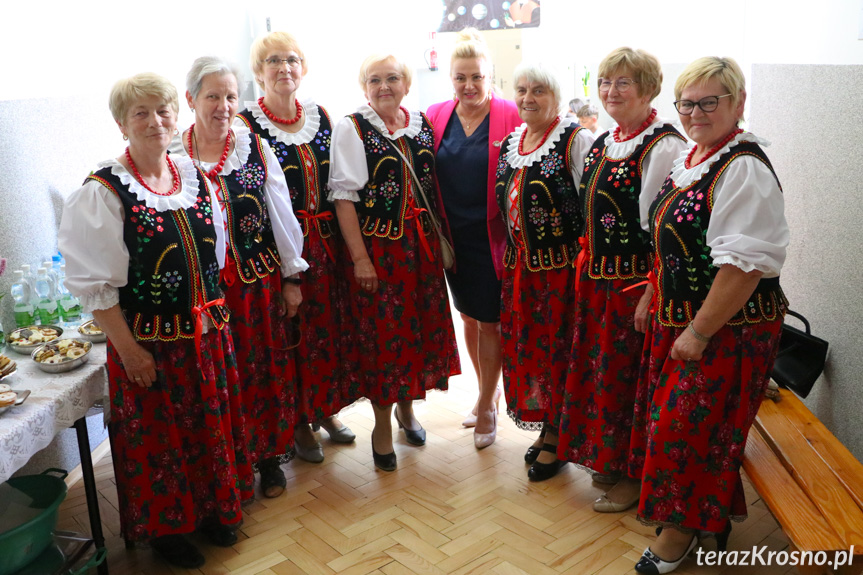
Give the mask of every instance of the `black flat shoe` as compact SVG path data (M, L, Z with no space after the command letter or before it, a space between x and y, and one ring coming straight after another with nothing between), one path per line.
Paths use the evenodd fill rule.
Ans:
M568 461L558 459L551 463L542 463L535 461L528 470L528 477L530 481L537 482L546 480L555 476L562 467L566 465ZM540 451L556 453L556 446L545 444Z
M394 411L394 412L398 427L404 431L408 443L417 446L421 446L425 444L426 440L426 430L421 426L419 430L412 430L403 425L398 415L398 407Z
M208 541L214 545L221 547L229 547L235 544L238 540L235 527L220 524L212 520L207 520L202 523L198 529L199 533L206 537Z
M205 564L205 559L196 546L191 543L184 535L176 534L172 534L155 538L150 541L150 546L153 551L174 566L187 569L192 569L200 567Z
M524 458L525 463L529 464L533 464L536 460L538 456L542 449L542 447L532 446L527 449L525 453ZM544 439L547 425L544 424L541 432L538 438L540 440Z
M259 466L260 474L260 482L263 495L268 498L274 498L284 493L287 482L283 471L280 466L278 458L271 458L261 461Z

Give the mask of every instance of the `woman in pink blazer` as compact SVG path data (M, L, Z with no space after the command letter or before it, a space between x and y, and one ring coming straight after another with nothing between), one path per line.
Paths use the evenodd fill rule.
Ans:
M501 393L498 387L501 371L500 307L502 261L506 240L506 230L495 199L494 186L501 143L521 123L515 103L493 96L491 76L492 66L487 47L476 29L466 29L460 33L451 60L451 75L456 99L432 105L426 113L434 126L437 178L456 254L456 267L445 272L455 305L464 322L466 343L479 383L479 397L471 413L462 424L474 428L474 441L478 449L492 445L496 436L497 403Z

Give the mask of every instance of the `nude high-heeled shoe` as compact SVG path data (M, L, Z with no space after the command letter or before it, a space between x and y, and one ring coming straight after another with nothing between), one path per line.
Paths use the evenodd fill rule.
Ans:
M478 433L474 428L474 444L477 449L482 449L491 445L495 442L497 426L497 411L493 412L493 421L494 427L490 433Z

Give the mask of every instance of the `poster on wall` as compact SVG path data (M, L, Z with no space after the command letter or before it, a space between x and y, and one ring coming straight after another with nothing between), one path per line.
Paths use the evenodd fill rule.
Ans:
M467 27L474 27L481 30L501 30L519 28L536 27L540 25L541 0L441 0L443 11L442 19L438 32L448 32L459 31Z

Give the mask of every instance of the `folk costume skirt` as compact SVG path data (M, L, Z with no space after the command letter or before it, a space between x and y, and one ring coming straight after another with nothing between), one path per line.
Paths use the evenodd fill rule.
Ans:
M350 310L345 318L344 345L349 394L363 396L382 407L398 402L425 398L427 390L447 390L449 377L461 373L460 364L437 237L432 231L425 234L425 241L435 260L430 260L421 241L414 220L406 220L402 237L398 239L364 236L365 246L378 275L379 287L374 294L360 288L355 279L352 264L347 264L345 272Z
M294 428L297 418L295 403L296 389L296 367L289 334L289 319L282 314L280 272L278 269L248 285L236 276L225 292L226 303L231 311L230 324L235 348L251 457L255 466L263 459L278 457L282 462L291 460ZM230 260L229 266L236 265Z
M242 519L241 502L253 496L254 478L247 448L239 385L230 331L227 326L221 330L211 329L202 336L200 363L193 338L169 342L140 342L155 358L157 379L151 388L143 388L128 379L118 353L108 341L108 367L111 408L111 420L109 424L122 535L129 541L139 541L170 534L191 533L206 519L225 525L237 525Z
M601 474L625 474L629 453L633 411L644 337L634 329L634 312L645 287L639 287L623 292L627 287L637 284L638 280L627 279L603 280L590 279L584 269L581 278L576 307L574 335L561 417L558 457Z
M748 434L762 400L778 347L782 320L739 326L725 326L713 336L700 362L673 361L669 356L673 344L684 328L672 328L660 325L653 315L645 339L645 356L637 392L629 469L630 476L643 479L637 517L646 524L672 525L685 530L723 531L729 519L741 520L747 516L739 471Z
M567 377L572 341L575 301L573 286L575 273L572 267L531 272L520 259L521 270L505 267L502 278L501 323L503 362L503 379L508 413L518 427L525 429L540 429L545 422L557 427Z
M334 415L357 400L358 396L352 394L344 373L342 357L341 334L342 319L347 313L347 288L345 279L337 264L339 236L323 239L315 224L310 224L308 234L304 241L303 257L311 267L303 273L301 316L301 338L295 354L297 365L297 412L300 423L312 423Z

